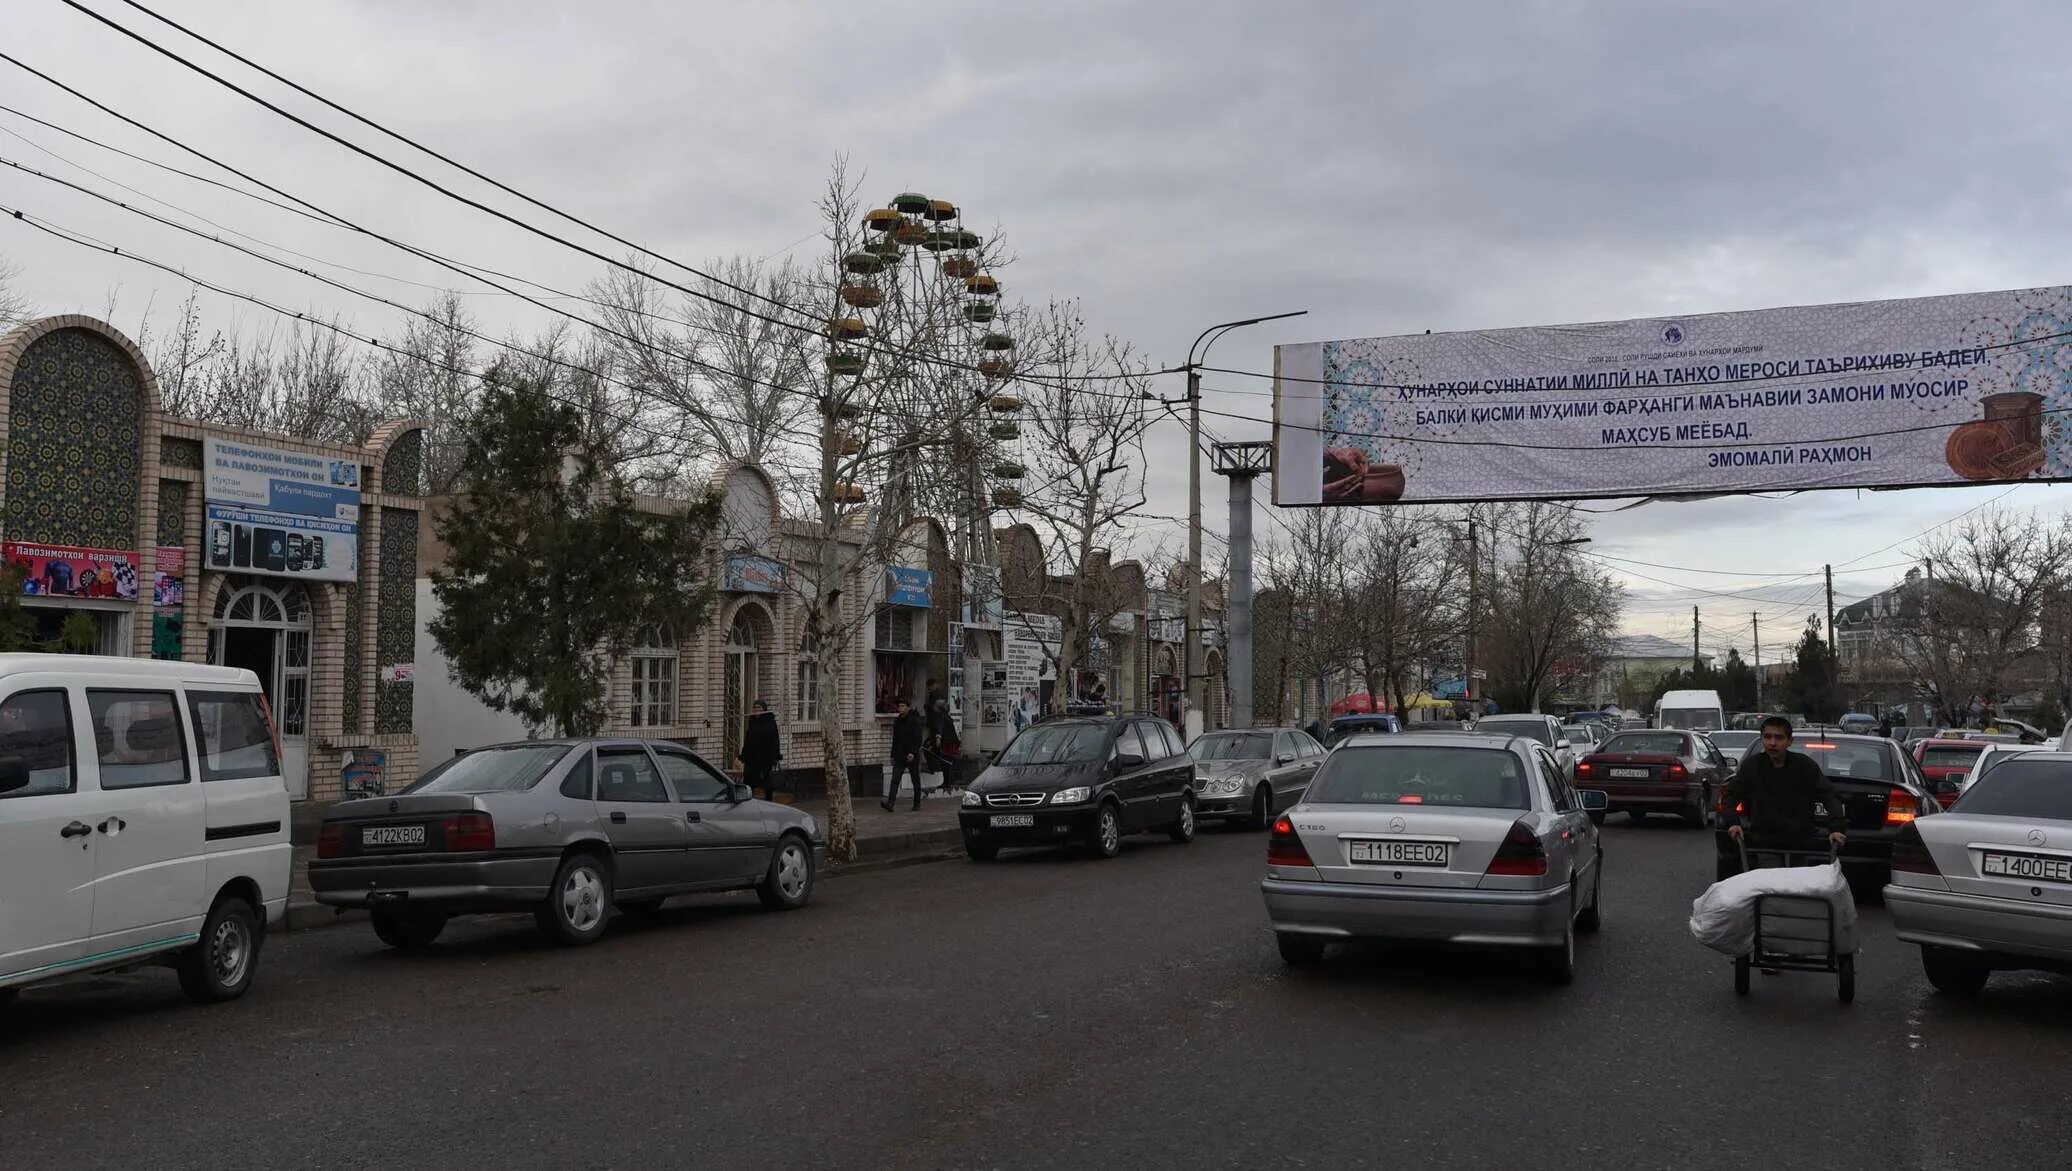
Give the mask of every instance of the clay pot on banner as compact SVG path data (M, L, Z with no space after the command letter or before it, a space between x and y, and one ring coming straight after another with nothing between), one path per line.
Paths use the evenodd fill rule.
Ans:
M1946 443L1945 456L1950 467L1964 478L1976 481L2023 479L2043 466L2045 454L2042 445L2042 396L2031 392L2006 392L1987 396L1983 401L1985 419L1965 423L1954 429Z

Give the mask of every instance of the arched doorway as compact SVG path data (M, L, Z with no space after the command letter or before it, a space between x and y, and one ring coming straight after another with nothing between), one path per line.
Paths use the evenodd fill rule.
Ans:
M208 636L208 663L252 670L259 678L279 732L283 774L291 797L302 800L308 796L308 730L310 649L313 623L308 595L301 585L288 584L277 587L237 578L226 583L216 599Z
M744 608L735 618L729 630L724 651L723 677L724 683L724 758L729 769L741 768L739 756L748 711L758 697L758 646L755 627L748 610Z

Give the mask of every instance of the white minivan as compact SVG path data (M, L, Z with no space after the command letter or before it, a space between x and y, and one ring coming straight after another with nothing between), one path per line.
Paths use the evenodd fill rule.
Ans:
M250 987L266 926L283 918L291 882L290 806L268 708L256 675L246 670L143 659L0 653L0 1005L25 985L74 974L162 962L173 966L187 995L203 1003L233 999Z

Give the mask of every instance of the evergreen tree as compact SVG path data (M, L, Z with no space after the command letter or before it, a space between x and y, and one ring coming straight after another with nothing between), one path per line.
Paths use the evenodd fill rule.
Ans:
M38 650L35 640L36 621L22 602L25 571L14 563L0 563L0 652L18 652Z
M1837 663L1826 641L1821 637L1818 618L1810 619L1804 634L1796 647L1794 666L1783 690L1791 710L1802 713L1815 723L1828 723L1840 718L1843 708Z
M433 526L448 553L445 566L431 575L440 610L428 628L461 686L497 710L514 712L532 728L570 736L594 735L607 723L611 665L627 653L644 625L668 624L680 638L708 620L715 599L713 533L721 514L716 493L660 513L640 508L615 469L610 445L588 429L582 412L538 383L495 368L484 377L482 398L468 429L452 507Z
M1726 711L1749 712L1757 710L1757 690L1755 669L1739 656L1738 649L1730 648L1719 674L1720 685L1718 689Z

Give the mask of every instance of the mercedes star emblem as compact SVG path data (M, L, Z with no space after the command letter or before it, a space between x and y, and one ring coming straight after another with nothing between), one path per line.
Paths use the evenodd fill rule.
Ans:
M2047 837L2044 831L2033 828L2028 831L2027 836L2028 843L2035 846L2041 846L2045 845L2047 841Z
M1389 824L1389 828L1391 832L1401 833L1405 831L1407 827L1407 823L1402 816L1391 817Z

